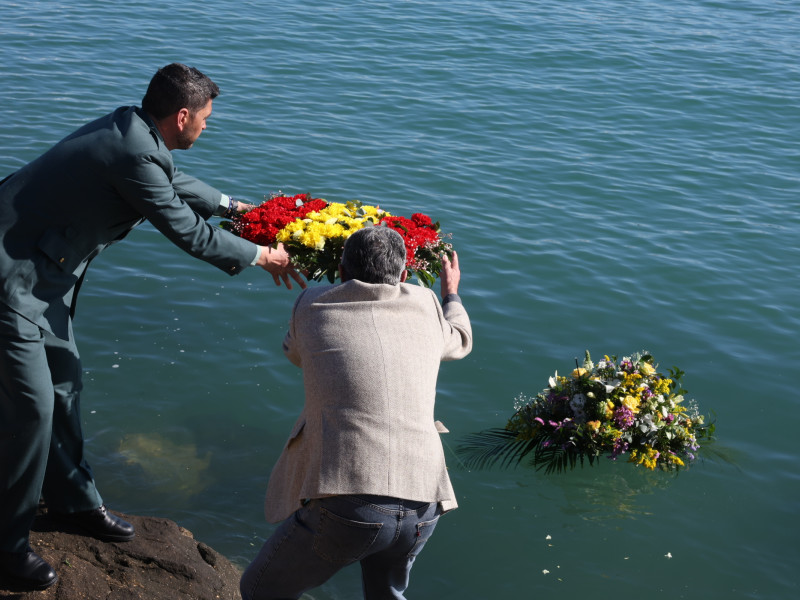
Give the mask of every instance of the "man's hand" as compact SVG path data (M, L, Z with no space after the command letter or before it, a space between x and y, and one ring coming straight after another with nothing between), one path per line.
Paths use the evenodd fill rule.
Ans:
M453 251L452 260L444 253L442 259L443 268L440 274L441 288L442 299L449 294L457 294L460 280L460 271L457 253Z
M282 279L289 291L293 288L290 277L293 279L304 289L308 286L292 265L288 254L280 242L276 249L271 246L260 246L260 253L257 265L262 267L272 275L276 285L280 286Z
M241 201L237 201L238 204L237 208L237 212L242 213L246 213L256 208L256 205Z

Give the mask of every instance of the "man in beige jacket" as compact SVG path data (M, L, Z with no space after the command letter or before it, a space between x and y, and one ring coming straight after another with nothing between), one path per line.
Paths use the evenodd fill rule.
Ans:
M303 592L322 584L345 565L361 563L364 597L368 600L404 598L412 563L431 534L441 514L457 506L434 416L436 384L440 361L464 358L472 349L470 320L457 293L460 276L457 254L443 260L441 305L432 290L405 283L405 249L401 235L386 227L368 227L353 234L346 242L341 266L342 284L308 288L297 298L283 348L289 360L304 370L305 404L269 480L264 512L269 522L282 522L244 573L241 584L243 600L299 598Z

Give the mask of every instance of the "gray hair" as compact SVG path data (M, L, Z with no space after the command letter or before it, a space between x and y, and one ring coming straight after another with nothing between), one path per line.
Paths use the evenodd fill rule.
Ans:
M399 283L406 264L406 248L402 237L397 231L385 226L369 226L361 229L352 234L345 242L341 264L345 279L356 279L366 283L381 283L395 285Z

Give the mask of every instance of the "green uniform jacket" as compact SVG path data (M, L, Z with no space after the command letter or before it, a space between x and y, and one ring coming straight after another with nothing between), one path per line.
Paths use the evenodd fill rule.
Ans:
M121 107L112 113L84 126L6 179L0 186L0 302L58 337L66 339L73 296L89 262L108 245L123 238L130 230L145 219L181 249L233 275L249 265L256 254L257 246L205 222L219 206L222 192L177 170L160 134L146 113L137 107Z

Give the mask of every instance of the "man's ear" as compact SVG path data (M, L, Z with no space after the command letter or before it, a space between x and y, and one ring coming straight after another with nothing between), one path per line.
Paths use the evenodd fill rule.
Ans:
M183 131L183 130L191 119L191 115L190 111L186 108L182 108L175 114L175 121L178 131Z
M406 281L408 277L408 270L403 270L400 277L400 282L402 283Z

